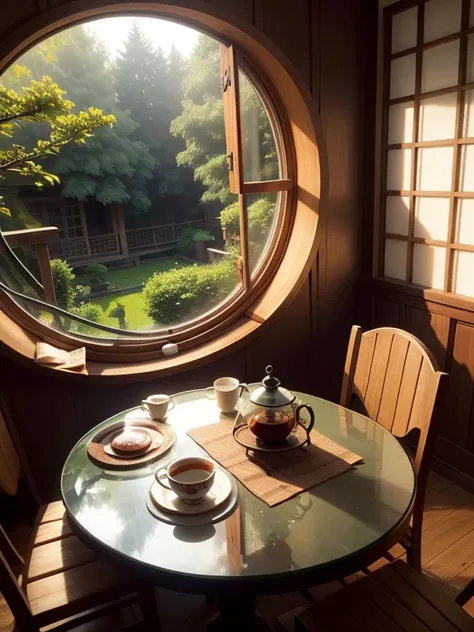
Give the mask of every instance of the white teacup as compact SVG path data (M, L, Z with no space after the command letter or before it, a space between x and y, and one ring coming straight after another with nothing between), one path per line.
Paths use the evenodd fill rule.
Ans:
M215 473L215 465L213 461L204 457L184 457L176 460L170 463L168 467L159 469L155 474L155 478L159 484L167 489L172 490L182 501L192 504L196 504L202 501L214 483Z
M206 388L206 396L210 399L216 399L218 408L224 413L228 413L233 412L238 401L243 391L248 389L247 385L243 383L240 383L238 379L231 377L223 377L216 379L213 383L213 387Z
M168 410L172 410L175 405L174 401L168 395L162 394L148 396L147 400L143 400L141 405L142 409L148 412L154 420L163 420L166 415Z

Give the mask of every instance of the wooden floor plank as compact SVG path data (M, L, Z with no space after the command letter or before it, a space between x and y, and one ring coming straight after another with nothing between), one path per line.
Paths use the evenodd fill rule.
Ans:
M425 531L422 540L422 564L424 566L435 557L446 550L453 545L464 536L474 529L474 504L471 504L454 511Z
M423 519L423 533L428 529L451 513L455 510L470 504L474 504L474 495L467 491L453 484L443 491L434 498L426 501Z
M443 552L438 555L428 562L424 567L424 572L434 577L441 583L450 583L460 590L464 587L473 576L474 568L471 564L474 564L474 530L472 530Z

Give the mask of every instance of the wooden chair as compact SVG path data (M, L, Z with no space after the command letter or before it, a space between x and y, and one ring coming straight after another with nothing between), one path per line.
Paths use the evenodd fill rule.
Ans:
M25 561L19 554L1 526L0 529L0 579L1 591L10 608L21 631L36 632L46 625L50 629L65 631L92 620L114 609L123 607L138 599L127 578L113 566L101 560L74 534L68 521L64 505L59 500L41 508L36 518ZM22 574L17 578L18 571ZM57 624L52 629L51 624Z
M30 539L25 560L20 555L11 542L4 530L0 525L0 589L21 631L36 632L44 626L56 630L67 630L102 616L137 600L137 596L128 579L114 567L99 559L74 533L68 521L65 508L61 501L41 507L36 517ZM12 496L16 494L21 470L21 463L0 409L0 489ZM156 621L156 608L152 615Z
M368 576L351 584L322 601L313 605L295 617L294 632L339 632L347 630L359 632L474 632L474 619L430 580L400 560L380 568Z
M414 467L417 478L417 489L411 527L401 543L407 551L407 560L415 568L421 571L421 541L423 510L427 479L438 428L439 415L433 414L438 405L448 375L439 371L435 359L429 351L417 338L402 330L394 328L380 328L365 332L358 326L354 326L351 332L345 365L340 400L340 405L364 414L381 425L398 438L403 438L416 429L420 432L414 460Z

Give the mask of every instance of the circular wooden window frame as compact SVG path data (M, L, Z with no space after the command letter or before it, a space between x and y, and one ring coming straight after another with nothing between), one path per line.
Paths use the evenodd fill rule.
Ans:
M29 48L61 29L94 19L116 15L130 15L168 19L194 27L224 42L231 42L237 46L250 77L266 106L274 128L282 162L281 178L290 178L294 181L291 191L282 191L274 249L257 272L256 280L243 300L240 292L224 303L217 314L213 311L190 324L174 328L172 333L135 341L92 341L87 343L87 375L114 380L134 375L136 379L147 379L183 371L216 358L246 343L272 320L278 310L291 302L309 272L318 244L322 182L326 180L324 143L319 119L308 91L298 79L296 71L276 47L258 30L223 11L197 0L177 0L172 4L133 2L108 2L104 0L79 0L43 12L15 31L0 44L0 73ZM0 300L0 326L5 347L29 359L33 359L36 341L44 340L68 350L84 343L77 338L53 330L37 321L7 296ZM176 342L180 352L172 356L162 356L161 348L165 340ZM85 374L66 372L79 378Z

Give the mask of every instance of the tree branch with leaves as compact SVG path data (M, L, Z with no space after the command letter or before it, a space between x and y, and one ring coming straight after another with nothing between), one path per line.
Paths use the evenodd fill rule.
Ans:
M86 143L96 129L106 126L111 126L116 120L113 114L104 114L101 109L91 107L87 111L73 112L74 104L63 96L67 93L49 78L45 76L39 81L34 81L20 93L0 86L0 135L12 141L7 148L0 147L0 181L6 179L9 172L32 178L35 185L40 187L46 184L52 185L59 182L58 176L47 171L40 162L46 158L58 155L63 146L73 143ZM46 137L37 141L32 148L13 142L15 130L21 127L23 121L38 123L44 125ZM3 198L0 195L0 212L10 214L8 209L1 204Z

